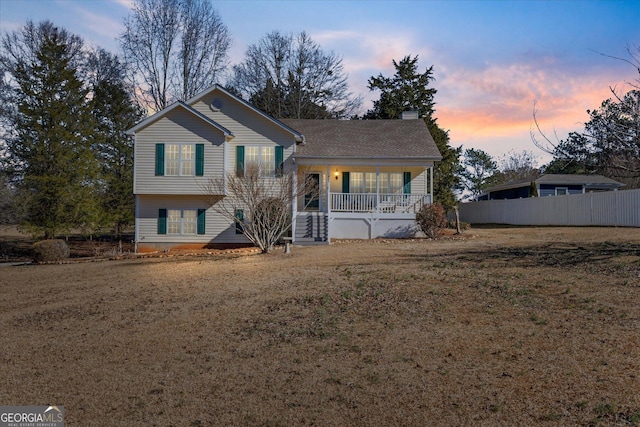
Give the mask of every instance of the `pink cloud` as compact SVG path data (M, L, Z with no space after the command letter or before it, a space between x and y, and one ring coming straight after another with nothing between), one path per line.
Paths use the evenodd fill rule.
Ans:
M530 66L519 64L514 64L507 67L492 67L470 77L471 73L463 71L448 76L443 86L442 95L438 98L437 115L442 125L453 130L463 138L473 135L484 135L506 136L530 130L533 119L534 104L538 111L538 119L543 124L558 128L579 130L580 124L587 119L586 110L598 107L602 101L612 96L608 88L609 82L615 81L616 77L607 75L566 75L556 69L536 69Z

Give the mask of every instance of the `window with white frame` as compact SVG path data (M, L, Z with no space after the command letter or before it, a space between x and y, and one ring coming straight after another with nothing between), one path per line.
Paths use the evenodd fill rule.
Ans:
M376 193L376 173L350 172L350 193ZM403 191L403 173L379 173L379 190L381 194L401 194Z
M381 173L379 176L380 180L379 182L380 194L403 194L403 185L404 185L402 173Z
M167 234L191 234L195 235L197 231L197 209L167 209Z
M568 187L556 187L555 191L555 195L565 195L569 194Z
M376 193L376 173L350 172L350 193Z
M165 176L195 176L195 144L166 144L165 151Z
M245 169L254 167L258 168L260 175L263 176L271 177L275 176L275 147L271 146L245 146L245 156L244 161L245 165Z

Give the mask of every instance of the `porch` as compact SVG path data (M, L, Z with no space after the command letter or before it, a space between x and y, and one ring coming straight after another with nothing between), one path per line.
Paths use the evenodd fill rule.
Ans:
M422 206L433 202L433 169L431 165L412 166L349 164L341 166L309 165L298 169L298 180L311 180L315 188L307 194L300 197L294 211L295 233L294 242L301 244L329 243L332 238L352 238L369 239L379 237L409 237L415 233L415 216Z
M329 201L328 212L335 213L369 213L385 215L398 214L410 214L414 216L423 205L431 203L431 194L408 194L354 193L331 193Z

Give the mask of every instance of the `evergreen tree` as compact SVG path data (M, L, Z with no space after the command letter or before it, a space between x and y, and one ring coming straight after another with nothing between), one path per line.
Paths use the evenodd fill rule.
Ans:
M407 110L418 111L419 117L431 118L434 112L434 97L438 90L428 87L433 80L433 66L426 69L424 73L418 73L418 56L413 57L409 56L404 57L400 62L392 61L396 71L393 77L389 78L380 74L376 77L371 77L368 82L368 89L381 91L380 99L374 102L374 108L366 113L365 118L370 119L398 119L402 112Z
M134 223L135 198L133 192L133 166L134 154L133 139L124 133L143 117L142 109L131 102L130 90L125 81L125 70L118 58L99 48L91 57L90 64L94 77L92 98L89 105L95 127L91 139L92 148L100 164L101 204L104 224L113 227L115 237L120 239L124 228Z
M8 118L9 129L6 139L8 152L16 169L18 195L25 209L24 227L48 239L75 226L91 230L98 224L99 212L96 194L95 179L98 168L87 139L92 127L92 118L87 112L87 90L76 73L82 54L82 40L55 26L48 20L36 26L30 22L20 31L7 35L3 40L3 52L2 61L14 80L12 90L16 108Z
M476 200L484 190L497 182L498 174L498 169L497 164L490 155L482 150L470 148L465 150L464 155L464 159L458 173L461 179L461 189L468 191L468 198Z
M423 118L443 158L434 168L434 200L442 205L448 212L455 206L456 200L453 190L460 183L457 174L461 147L454 148L450 146L448 131L443 130L438 124L434 114L434 97L438 90L428 87L433 80L433 66L426 69L424 73L418 73L418 56L413 57L409 56L404 57L400 62L392 61L396 71L394 76L390 78L381 75L369 78L369 90L381 90L380 100L374 101L374 108L365 114L365 119L399 119L402 111L409 110L418 111L419 117Z

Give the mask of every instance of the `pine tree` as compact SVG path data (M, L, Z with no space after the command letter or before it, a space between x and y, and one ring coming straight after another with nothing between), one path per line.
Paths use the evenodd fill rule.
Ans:
M125 70L118 58L103 50L99 50L92 55L91 63L96 78L93 84L92 98L89 104L95 126L92 133L92 148L101 165L100 175L101 189L101 205L105 225L112 227L116 238L120 239L124 228L134 223L135 198L133 192L133 166L134 154L133 139L124 133L143 117L143 110L131 102L130 91L125 82Z
M413 57L409 56L404 57L400 62L392 61L396 71L394 76L390 78L380 75L370 78L368 84L369 90L381 90L380 100L374 101L374 108L366 113L364 119L396 119L400 118L402 111L411 110L418 111L419 117L423 118L443 158L434 168L434 201L441 204L448 212L456 205L456 199L453 190L460 183L456 173L459 167L459 159L461 152L461 147L454 148L450 146L448 131L443 130L438 124L434 116L435 96L437 90L428 86L433 80L433 66L426 69L424 73L418 73L418 56Z
M91 126L92 118L87 112L87 91L76 72L82 44L82 40L46 21L36 26L29 22L23 30L23 47L31 48L30 54L3 56L3 63L11 63L9 69L15 82L14 92L17 109L8 119L12 129L7 138L7 149L17 169L19 195L25 208L25 229L52 239L58 233L75 228L93 229L98 222L99 212L94 179L98 168L87 139ZM9 51L12 35L16 41L20 33L15 33L3 39L3 47Z

